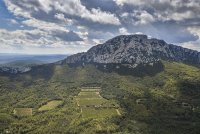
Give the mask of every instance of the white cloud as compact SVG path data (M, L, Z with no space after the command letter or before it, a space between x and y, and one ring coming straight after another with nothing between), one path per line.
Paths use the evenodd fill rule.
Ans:
M129 13L128 12L124 12L119 16L123 18L130 16L129 15Z
M123 6L125 4L138 5L147 4L145 3L150 1L148 0L114 0L116 3L117 4L121 6Z
M8 0L4 0L4 1L6 5L8 10L12 12L15 16L22 16L28 18L30 18L31 17L29 12L23 10L23 9L16 5L11 2L13 1Z
M10 23L13 24L18 24L18 22L14 19L10 19Z
M145 25L150 24L155 21L156 21L156 17L155 19L154 16L146 11L144 10L136 10L131 13L125 13L121 14L120 18L121 16L123 20L123 21L127 23L128 21L130 24L137 25Z
M200 27L191 27L191 25L199 25L200 14L200 1L198 0L172 0L112 0L116 2L112 9L108 9L109 3L104 8L103 6L108 3L98 5L88 4L86 0L84 4L81 0L22 0L18 1L8 0L4 0L9 11L15 15L18 19L17 23L13 20L8 20L10 28L21 29L25 30L8 31L6 30L0 30L0 34L1 50L5 50L2 48L15 48L27 50L29 47L35 50L44 49L53 52L52 49L59 50L67 48L71 51L73 47L77 51L84 51L89 46L101 43L119 34L125 34L134 33L137 31L141 31L146 34L150 34L154 37L161 38L171 42L177 39L177 42L196 40L192 35L196 35L200 36ZM198 47L197 42L190 42L181 45L187 47L196 48ZM67 39L71 34L75 39L78 35L80 37L79 41L67 41ZM19 24L11 26L11 22L13 24ZM159 24L159 29L155 24Z
M171 18L174 20L180 21L188 19L191 19L195 17L195 14L191 11L187 11L183 13L176 13L172 14Z
M73 23L73 21L71 19L65 18L65 15L61 13L56 13L54 16L55 18L61 20L62 21L67 25L72 25Z
M55 1L47 0L25 1L21 2L17 1L4 0L9 10L17 16L21 16L25 18L25 20L21 22L22 25L27 26L34 28L33 30L27 29L23 30L9 31L0 29L0 36L2 39L2 43L1 41L2 46L0 46L1 50L7 49L19 51L32 50L38 50L42 49L47 50L52 52L51 49L60 50L66 50L65 54L66 53L73 53L87 50L90 47L101 41L100 39L88 39L88 29L84 26L78 25L77 29L73 29L76 30L72 32L68 26L74 25L74 21L66 17L70 15L82 18L103 24L121 25L119 19L113 14L109 12L102 11L101 9L97 9L93 8L89 10L84 6L83 6L79 0L71 0L67 1L61 0ZM54 18L61 21L60 22L54 21L51 22L36 18L32 15L39 15L41 12L41 10L48 14L44 17ZM64 40L69 36L73 36L73 41L68 41ZM78 36L84 41L74 41L77 37ZM33 3L35 2L40 5L36 7ZM78 49L74 49L72 52L72 48L80 48ZM19 6L21 4L24 6Z
M132 14L138 19L135 24L138 25L145 25L155 21L154 17L149 13L148 12L144 10L145 11L136 11Z
M103 40L99 39L92 39L92 40L95 44L99 44L103 43Z
M195 50L200 51L200 39L199 39L195 41L191 41L178 44L176 45L179 45L183 47ZM199 36L200 38L200 27L198 26L191 26L193 27L189 27L187 28L189 32L190 32L196 36Z
M131 34L127 31L127 29L123 27L121 28L119 28L119 33L123 35Z
M60 30L64 31L69 32L69 29L68 31L64 25L63 26L60 24L53 23L49 22L42 21L37 19L31 18L30 19L23 21L22 20L22 24L32 27L37 28L43 30L49 31L56 30Z
M9 11L13 12L16 16L22 16L27 18L31 18L32 14L35 13L40 13L40 10L45 11L43 12L49 13L50 11L55 12L59 12L61 13L58 17L63 19L63 15L62 14L70 15L80 17L84 19L91 20L91 21L100 23L105 24L119 25L121 24L119 19L118 19L116 15L109 12L103 11L99 9L91 8L93 9L89 10L83 5L82 4L80 0L66 0L68 1L62 0L53 1L51 0L36 0L33 2L38 3L39 3L39 7L37 4L32 4L33 1L16 1L12 2L11 0L4 0L7 6ZM26 8L22 8L16 4L13 3L17 3L23 7L25 7Z
M91 47L91 45L87 45L94 43L87 40L84 43L83 41L77 42L67 42L53 36L53 35L39 29L29 30L23 30L9 31L4 29L0 29L0 42L1 40L0 52L12 52L10 51L17 53L15 52L27 53L55 53L62 52L60 53L70 54L82 51L86 51L87 49ZM73 49L75 48L79 47L78 48L80 49Z
M169 20L178 21L184 21L188 19L191 19L200 18L200 1L198 0L189 0L185 1L181 0L112 0L116 2L116 4L120 6L124 6L125 4L134 6L134 11L137 11L138 9L143 10L151 9L152 13L152 17L153 15L155 19L156 17L158 22L160 20L163 21L171 21ZM150 16L146 13L143 15L148 15L143 17L148 17L149 20L151 16ZM122 16L123 16L128 14L122 14ZM145 23L145 20L144 22L141 23Z
M100 23L107 24L120 25L120 22L118 18L113 14L108 12L102 11L99 9L92 8L91 11L86 8L86 7L81 4L80 0L69 0L64 2L62 1L57 1L54 3L55 7L55 9L64 13L71 15L80 16L78 17L84 18L90 20L94 22L98 22Z
M138 35L143 35L145 33L139 32L134 33Z
M52 2L48 0L38 0L39 4L40 2L41 7L43 10L44 11L47 13L49 13L52 9L52 5L51 7Z
M188 27L188 31L189 31L195 35L198 35L200 38L200 26L190 26L192 27Z
M118 18L113 14L107 12L103 12L99 9L94 9L94 7L91 11L92 14L88 14L88 17L87 14L86 14L82 16L85 17L92 20L92 21L96 22L100 22L106 24L120 25L120 22Z
M200 52L200 40L195 41L186 42L182 43L177 45L179 45L183 47L191 49L196 50Z

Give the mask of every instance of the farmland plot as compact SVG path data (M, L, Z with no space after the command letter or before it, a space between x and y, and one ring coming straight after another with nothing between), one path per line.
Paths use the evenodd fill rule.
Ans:
M77 104L81 109L81 114L83 118L105 118L115 116L121 115L120 114L117 108L118 108L117 104L116 103L106 99L101 96L100 95L99 91L90 89L86 90L85 88L84 90L80 92L76 98Z
M44 105L39 108L38 111L46 111L51 110L57 107L63 103L63 101L59 100L53 100Z

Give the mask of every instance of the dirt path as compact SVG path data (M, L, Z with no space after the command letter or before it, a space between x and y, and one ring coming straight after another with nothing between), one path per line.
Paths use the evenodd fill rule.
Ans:
M80 106L77 99L76 100L78 108Z
M101 93L97 92L96 93L100 98L104 98L99 94Z
M121 114L117 108L116 110L118 115L122 115Z

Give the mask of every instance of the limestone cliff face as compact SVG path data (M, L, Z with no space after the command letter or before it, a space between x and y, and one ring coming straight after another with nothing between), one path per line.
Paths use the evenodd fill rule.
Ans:
M80 53L70 56L61 62L64 64L67 63L83 63L116 64L130 64L134 65L145 64L153 64L160 61L162 58L162 60L166 60L182 62L194 64L200 64L200 53L197 51L192 50L170 44L167 44L165 41L156 39L150 39L145 35L121 35L109 40L103 44L99 44L99 45L93 47L86 52L84 53Z

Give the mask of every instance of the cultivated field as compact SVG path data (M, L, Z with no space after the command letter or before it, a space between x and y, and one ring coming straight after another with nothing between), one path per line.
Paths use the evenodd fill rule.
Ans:
M45 105L41 106L38 110L39 111L46 111L51 110L57 107L63 103L63 101L59 100L53 100L49 102Z
M82 117L85 118L103 118L115 116L118 116L118 114L115 108L99 108L85 107L87 108L82 108Z
M83 98L85 99L81 98L79 99L77 99L77 100L79 104L79 105L84 107L85 106L99 106L103 104L108 101L108 100L100 98Z
M93 91L82 91L78 94L78 98L101 98L101 95L100 97L99 92Z
M83 118L103 118L115 116L120 115L120 114L117 108L118 108L117 104L114 102L106 99L101 96L99 92L100 91L98 88L98 90L91 88L92 89L87 89L81 90L81 91L76 98L77 105L81 108L81 113Z
M15 113L13 114L20 117L25 116L32 116L33 112L32 114L32 108L15 108L13 112Z

